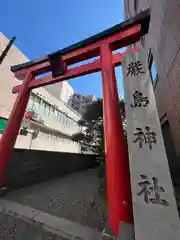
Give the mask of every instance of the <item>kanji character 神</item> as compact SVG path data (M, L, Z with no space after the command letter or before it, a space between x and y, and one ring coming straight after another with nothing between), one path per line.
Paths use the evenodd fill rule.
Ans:
M139 148L142 148L143 147L143 143L146 144L148 144L150 150L152 149L152 145L156 143L157 142L156 139L156 133L151 131L150 132L150 127L147 127L146 125L145 130L146 132L144 133L142 129L143 128L136 128L137 132L133 134L135 135L133 136L137 136L137 138L133 141L134 143L138 142L139 144Z

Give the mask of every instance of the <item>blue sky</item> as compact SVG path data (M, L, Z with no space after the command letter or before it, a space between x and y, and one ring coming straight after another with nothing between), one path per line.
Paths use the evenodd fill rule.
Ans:
M13 1L11 0L1 1L0 16L0 24L1 26L0 31L9 38L15 35L17 38L15 45L30 59L37 58L67 46L95 34L124 20L124 15L123 0L68 0L64 1L60 0L17 0ZM70 81L70 83L75 90L83 94L96 94L99 98L102 94L101 85L101 73L89 75ZM119 66L116 71L119 90L119 94L122 95L122 81L121 70Z

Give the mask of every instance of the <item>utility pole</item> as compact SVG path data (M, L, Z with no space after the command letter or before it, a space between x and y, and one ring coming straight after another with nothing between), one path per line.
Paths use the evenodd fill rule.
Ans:
M3 51L1 55L0 56L0 65L2 63L7 54L10 49L16 38L15 36L13 37L12 38L9 42L5 49Z

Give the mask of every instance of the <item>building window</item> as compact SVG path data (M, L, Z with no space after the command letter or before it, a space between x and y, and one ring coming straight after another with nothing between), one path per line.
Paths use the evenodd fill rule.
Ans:
M66 125L68 128L69 120L69 119L66 115Z
M26 128L22 128L21 130L20 128L19 135L27 136L28 134L28 132Z
M47 132L46 135L47 140L49 140L49 134Z
M44 112L45 110L45 115L48 116L50 115L50 105L46 103L45 104L45 108Z
M37 98L38 107L40 110L41 100L41 99L38 95Z
M55 117L55 107L53 106L51 106L51 115L54 119Z
M126 4L127 9L125 10L129 11L129 0L128 0L125 2Z
M34 94L31 94L29 100L28 104L28 108L31 108L32 110L34 103Z
M49 105L50 112L49 115L50 116L54 115L53 114L53 109L52 105Z
M55 109L55 116L57 120L58 118L58 111L59 110Z
M150 48L148 59L148 65L150 74L153 84L154 84L156 80L158 75L155 63L154 58L152 54L151 50Z
M59 122L60 118L60 113L58 109L57 111L57 119Z
M76 111L79 111L79 108L78 107L74 107L75 112Z
M154 85L154 90L156 88L159 78L158 74L157 73L155 81L153 87Z
M66 122L66 117L63 113L63 123L65 126Z
M141 36L140 42L141 40L141 45L144 49L145 41L145 35L143 36Z
M45 101L41 99L40 106L40 114L43 115L45 111Z
M65 117L63 113L62 116L62 123L63 125L65 120L64 117Z
M137 10L137 0L134 0L134 9L136 13Z
M67 117L68 116L64 115L64 124L67 125Z
M59 121L62 122L62 112L59 112Z
M34 98L34 102L33 109L38 110L39 109L39 105L40 101L39 102L39 97L35 95Z

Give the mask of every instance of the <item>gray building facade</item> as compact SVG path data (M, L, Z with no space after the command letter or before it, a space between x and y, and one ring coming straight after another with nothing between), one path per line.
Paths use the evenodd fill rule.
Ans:
M96 96L94 95L82 95L78 93L74 93L72 96L71 101L71 105L74 110L78 112L82 115L86 114L87 106L91 104L96 100Z
M130 18L150 7L151 19L149 33L136 44L129 47L135 47L137 46L144 49L147 59L154 86L154 88L159 116L161 122L162 130L170 167L176 170L179 166L180 156L180 83L180 1L178 0L124 0L125 18Z

